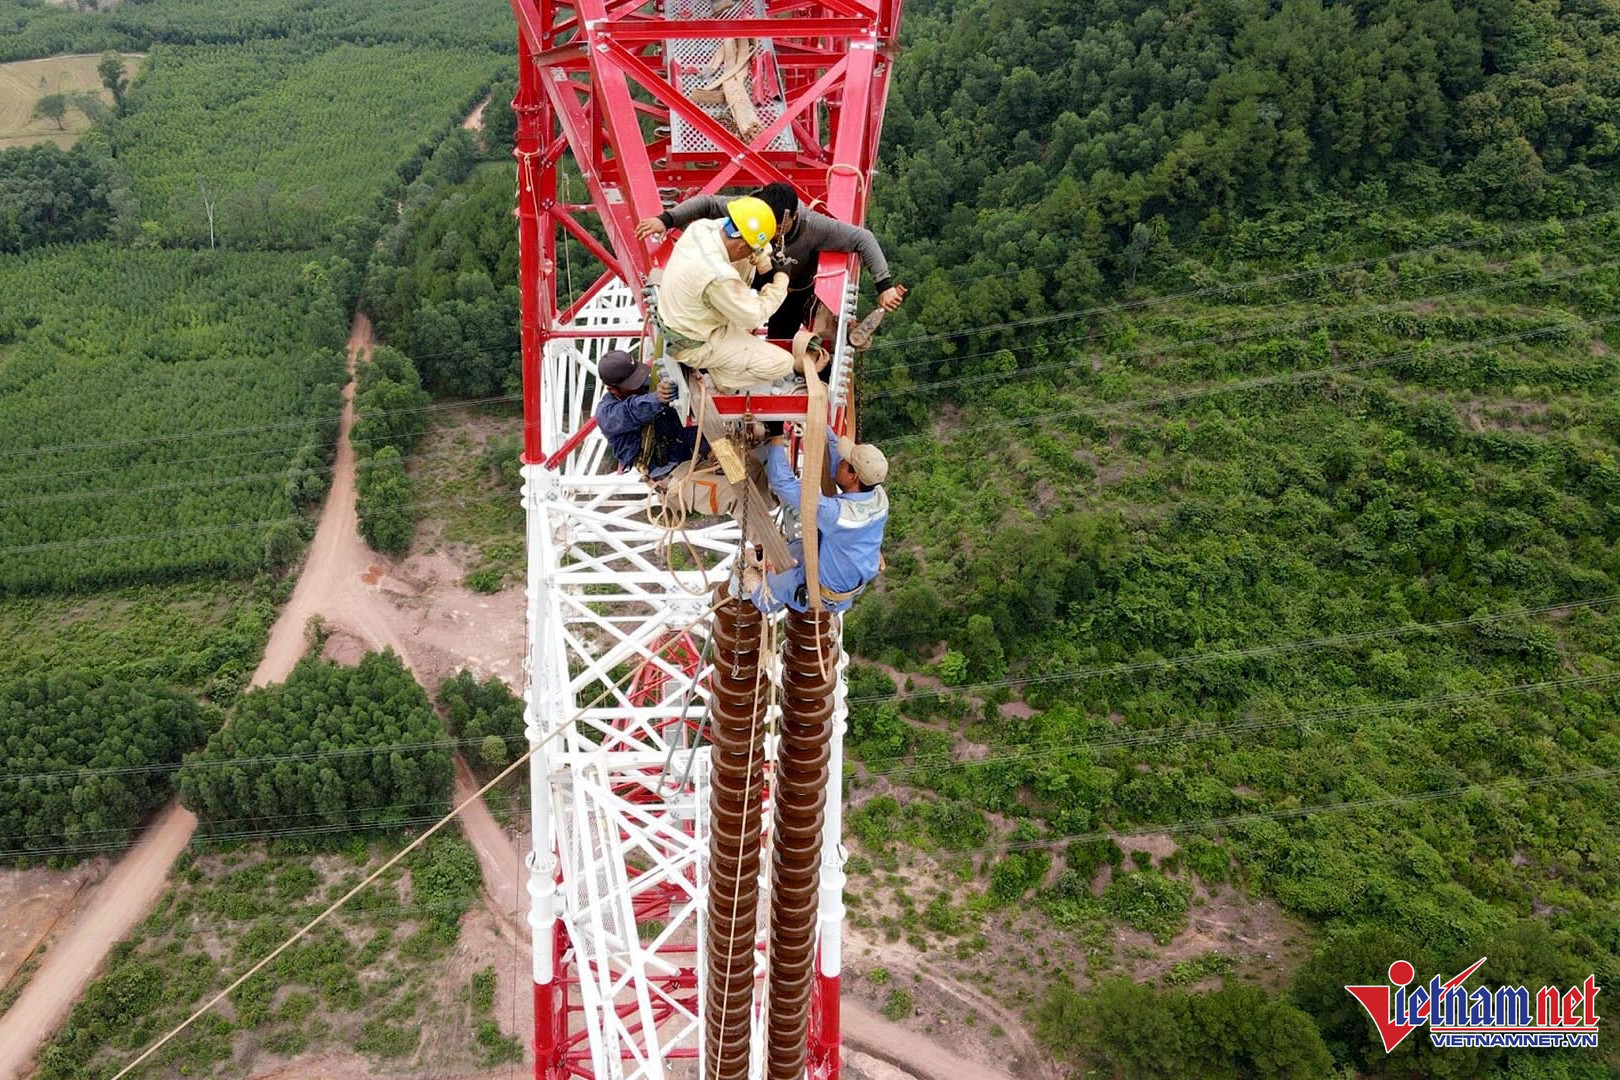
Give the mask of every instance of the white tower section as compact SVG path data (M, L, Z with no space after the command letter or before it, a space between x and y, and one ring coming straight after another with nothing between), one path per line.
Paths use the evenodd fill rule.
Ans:
M540 1077L565 1076L569 1067L602 1078L698 1077L701 1068L704 874L707 853L708 751L694 746L708 706L703 679L713 587L728 579L742 536L731 518L690 518L683 533L672 534L649 516L649 490L636 472L620 472L604 437L586 429L602 391L595 375L597 358L611 349L641 350L643 319L627 286L613 282L582 309L575 323L545 345L541 412L548 461L523 468L529 561L526 717L531 745L540 744L531 764L534 849L529 856ZM833 859L838 892L823 890L821 925L824 959L836 964L841 901L841 859ZM827 851L838 852L840 784L829 792ZM756 1004L753 1035L756 1066L762 1059L762 1009ZM843 693L834 723L842 729Z

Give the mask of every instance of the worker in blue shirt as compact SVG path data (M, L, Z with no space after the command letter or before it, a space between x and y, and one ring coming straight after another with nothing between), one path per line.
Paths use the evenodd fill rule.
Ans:
M676 388L665 380L655 391L646 389L652 365L639 363L625 350L613 350L603 354L598 363L598 375L606 391L594 411L598 430L607 438L616 459L623 469L640 468L651 480L663 477L693 456L698 431L683 425L669 404Z
M880 551L889 508L883 485L889 466L881 450L870 444L856 444L848 437L840 439L828 429L829 466L838 495L820 495L817 514L819 574L823 608L834 613L848 611L857 595L877 576L880 566ZM765 575L756 583L745 573L745 586L752 586L752 598L761 611L772 612L787 606L799 611L809 611L809 597L803 564L802 540L795 540L788 546L800 564L791 569ZM788 506L799 506L801 483L789 464L783 439L777 436L767 446L766 473L772 491Z

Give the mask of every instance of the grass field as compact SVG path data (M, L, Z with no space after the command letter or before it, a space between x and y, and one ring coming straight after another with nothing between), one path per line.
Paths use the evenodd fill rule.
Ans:
M521 421L506 409L453 409L437 413L409 465L423 502L437 507L424 523L423 548L449 550L468 567L467 585L480 591L493 591L506 582L523 580L523 518L517 499L501 497L517 490L515 471Z
M77 596L26 596L0 599L0 639L8 644L0 653L0 682L50 669L111 671L126 676L154 678L193 689L209 689L214 676L245 682L257 662L276 609L291 586L262 577L250 583L215 579L162 585L142 585Z
M70 96L81 92L93 92L110 106L112 97L102 86L97 70L99 55L66 55L0 64L0 150L51 141L65 148L72 144L90 123L80 110L70 107L61 130L52 121L32 116L35 106L44 96L59 92ZM132 80L143 56L133 54L126 56L126 72Z

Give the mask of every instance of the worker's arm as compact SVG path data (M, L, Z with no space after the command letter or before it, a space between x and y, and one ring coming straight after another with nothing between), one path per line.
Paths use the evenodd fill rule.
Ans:
M635 232L637 238L644 239L649 236L659 235L673 228L685 228L694 221L706 218L717 218L726 216L726 200L717 196L707 195L688 199L653 217L645 218L638 222Z
M712 282L705 291L705 300L731 324L751 329L759 326L766 322L782 303L786 295L788 278L785 273L778 271L767 285L756 292L735 276L727 275Z
M785 505L797 508L801 495L801 482L793 472L787 460L786 450L782 440L778 437L768 444L765 465L767 480L772 490Z
M768 445L765 467L767 479L772 490L785 505L796 508L799 504L802 489L800 480L793 472L788 462L785 447L781 439L775 439ZM826 530L836 526L839 516L838 500L824 495L818 498L817 524L819 529Z
M623 399L606 396L599 405L596 414L598 428L606 437L640 429L653 421L664 407L665 403L656 392L650 391Z
M826 429L826 451L825 464L828 477L836 482L837 471L842 457L839 444L839 436L829 424Z
M807 237L817 250L844 253L853 252L858 255L863 266L874 279L876 290L881 293L893 285L891 273L884 254L874 234L870 230L849 224L813 211L805 211L803 228L809 233Z

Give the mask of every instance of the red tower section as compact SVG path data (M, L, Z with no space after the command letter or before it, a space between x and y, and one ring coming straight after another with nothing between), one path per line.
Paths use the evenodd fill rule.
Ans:
M692 582L671 584L644 554L652 545L637 512L636 478L610 475L589 420L596 356L609 347L629 347L647 317L641 290L671 244L636 240L635 224L683 198L788 181L805 204L846 222L864 224L900 16L900 0L640 0L636 3L512 0L520 31L516 137L530 623L526 708L531 742L535 847L530 860L531 925L535 934L536 1078L695 1076L701 962L695 937L705 823L703 792L685 769L668 770L669 747L689 747L690 691L700 665L690 628ZM810 1080L837 1080L842 863L821 889L816 981L806 1048ZM856 258L824 254L815 287L824 304L848 318ZM580 708L590 678L607 677L638 656L643 666L617 710ZM826 831L837 847L841 744L835 739ZM576 241L601 265L593 276L560 256L565 237ZM569 161L579 170L589 202L560 198ZM804 396L773 398L776 413L805 413ZM744 399L720 397L720 414L742 412ZM625 619L601 615L619 603Z
M524 374L528 462L539 463L559 448L539 446L540 359L545 342L603 287L618 278L637 291L667 254L668 245L635 240L634 224L680 198L779 181L793 183L803 201L842 221L864 223L900 16L901 0L768 0L727 4L711 0L654 0L653 4L512 0L519 26L519 88L516 98ZM566 310L560 308L557 252L559 229L577 239L604 267L594 283ZM738 53L746 53L747 94L758 129L741 131L738 114L712 86L733 68ZM559 201L558 167L565 155L576 161L591 200L590 204ZM835 312L842 306L835 273L823 273L817 287L822 300ZM583 221L595 214L608 241L603 244ZM847 256L823 256L824 272L846 264Z

